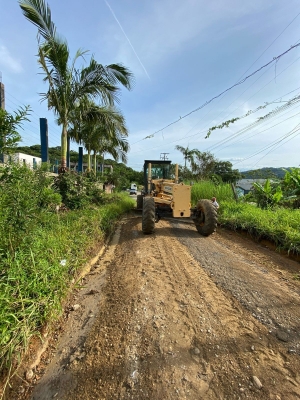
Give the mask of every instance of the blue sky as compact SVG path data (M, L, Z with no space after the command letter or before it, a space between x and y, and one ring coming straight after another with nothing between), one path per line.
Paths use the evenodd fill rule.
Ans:
M288 49L300 40L300 4L298 0L283 1L279 0L213 0L209 2L201 0L104 0L84 2L77 0L49 0L53 20L59 33L67 39L73 56L78 48L86 49L102 64L121 62L135 74L135 86L131 92L122 89L120 108L125 116L130 133L129 138L131 149L128 155L128 166L141 171L144 159L159 159L162 153L169 153L168 158L183 165L182 155L175 149L176 145L212 152L218 159L231 161L235 167L242 170L270 166L277 167L298 166L300 162L300 132L298 127L300 116L300 102L256 127L236 136L238 132L300 92L300 45L276 62L200 110L172 125L148 139L144 139L190 112L220 93ZM0 69L6 92L6 110L11 112L21 105L29 104L34 111L30 123L24 124L23 145L39 144L39 117L47 117L49 125L49 146L60 146L60 127L56 125L53 112L48 110L46 102L41 103L39 93L46 91L47 87L43 82L37 62L37 29L25 19L16 0L1 0L0 47ZM214 131L209 139L204 138L207 129L228 119L242 115L276 99L282 103L273 103L266 108L239 121L225 129ZM288 132L295 132L285 140L280 141ZM77 150L78 146L74 144L72 148ZM275 148L269 146L277 142Z

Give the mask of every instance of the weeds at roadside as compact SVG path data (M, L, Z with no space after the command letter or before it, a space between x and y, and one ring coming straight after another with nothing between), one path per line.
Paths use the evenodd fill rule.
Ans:
M85 209L59 214L48 212L35 213L35 222L14 246L12 252L9 246L5 248L4 244L9 242L2 242L0 262L0 369L8 374L10 370L14 372L21 361L30 339L34 335L39 335L40 330L44 324L56 320L62 313L61 303L67 295L71 282L78 274L87 261L93 256L105 237L111 230L116 220L124 213L129 211L133 205L132 200L126 195L114 195L114 201L110 202L110 197L106 196L101 206L92 206ZM62 259L67 261L62 263Z

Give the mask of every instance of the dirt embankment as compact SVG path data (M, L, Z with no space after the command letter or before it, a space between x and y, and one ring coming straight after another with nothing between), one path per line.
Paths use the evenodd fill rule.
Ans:
M154 235L144 236L141 232L141 217L133 216L122 223L109 249L87 277L82 288L73 296L73 310L66 314L68 317L54 354L47 353L39 367L34 372L34 378L39 380L31 395L33 400L148 399L155 400L178 399L296 399L300 398L300 283L292 279L294 274L299 273L300 265L237 235L220 230L208 238L200 237L193 225L177 222L159 221ZM12 399L28 398L29 388L24 382L10 392Z

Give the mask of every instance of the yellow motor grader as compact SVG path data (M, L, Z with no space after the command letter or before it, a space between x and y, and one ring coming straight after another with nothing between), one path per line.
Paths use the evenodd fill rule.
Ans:
M190 218L194 221L197 231L204 236L208 236L215 231L217 224L217 211L211 201L206 199L199 200L195 207L191 207L191 186L179 183L178 176L178 164L175 165L175 175L174 179L170 179L170 172L171 160L144 160L144 188L141 195L137 195L137 209L142 209L142 231L146 234L154 233L155 225L162 217L171 215L176 218Z

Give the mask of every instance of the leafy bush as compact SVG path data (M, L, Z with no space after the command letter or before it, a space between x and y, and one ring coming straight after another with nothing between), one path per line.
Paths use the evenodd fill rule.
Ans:
M99 204L102 202L103 192L102 187L100 187L98 182L95 179L93 175L88 174L86 175L73 172L67 172L57 176L54 181L53 188L62 196L62 202L70 209L80 209L86 207L89 203Z
M254 189L252 193L259 207L264 208L272 207L280 202L283 197L283 193L281 187L280 182L276 181L271 181L267 179L264 185L257 182L253 183Z
M28 233L36 228L36 222L39 218L39 214L45 211L50 205L54 206L61 203L61 198L50 188L52 180L41 169L35 170L31 170L26 166L15 164L11 164L1 167L0 172L0 248L4 254L7 250L14 251Z

